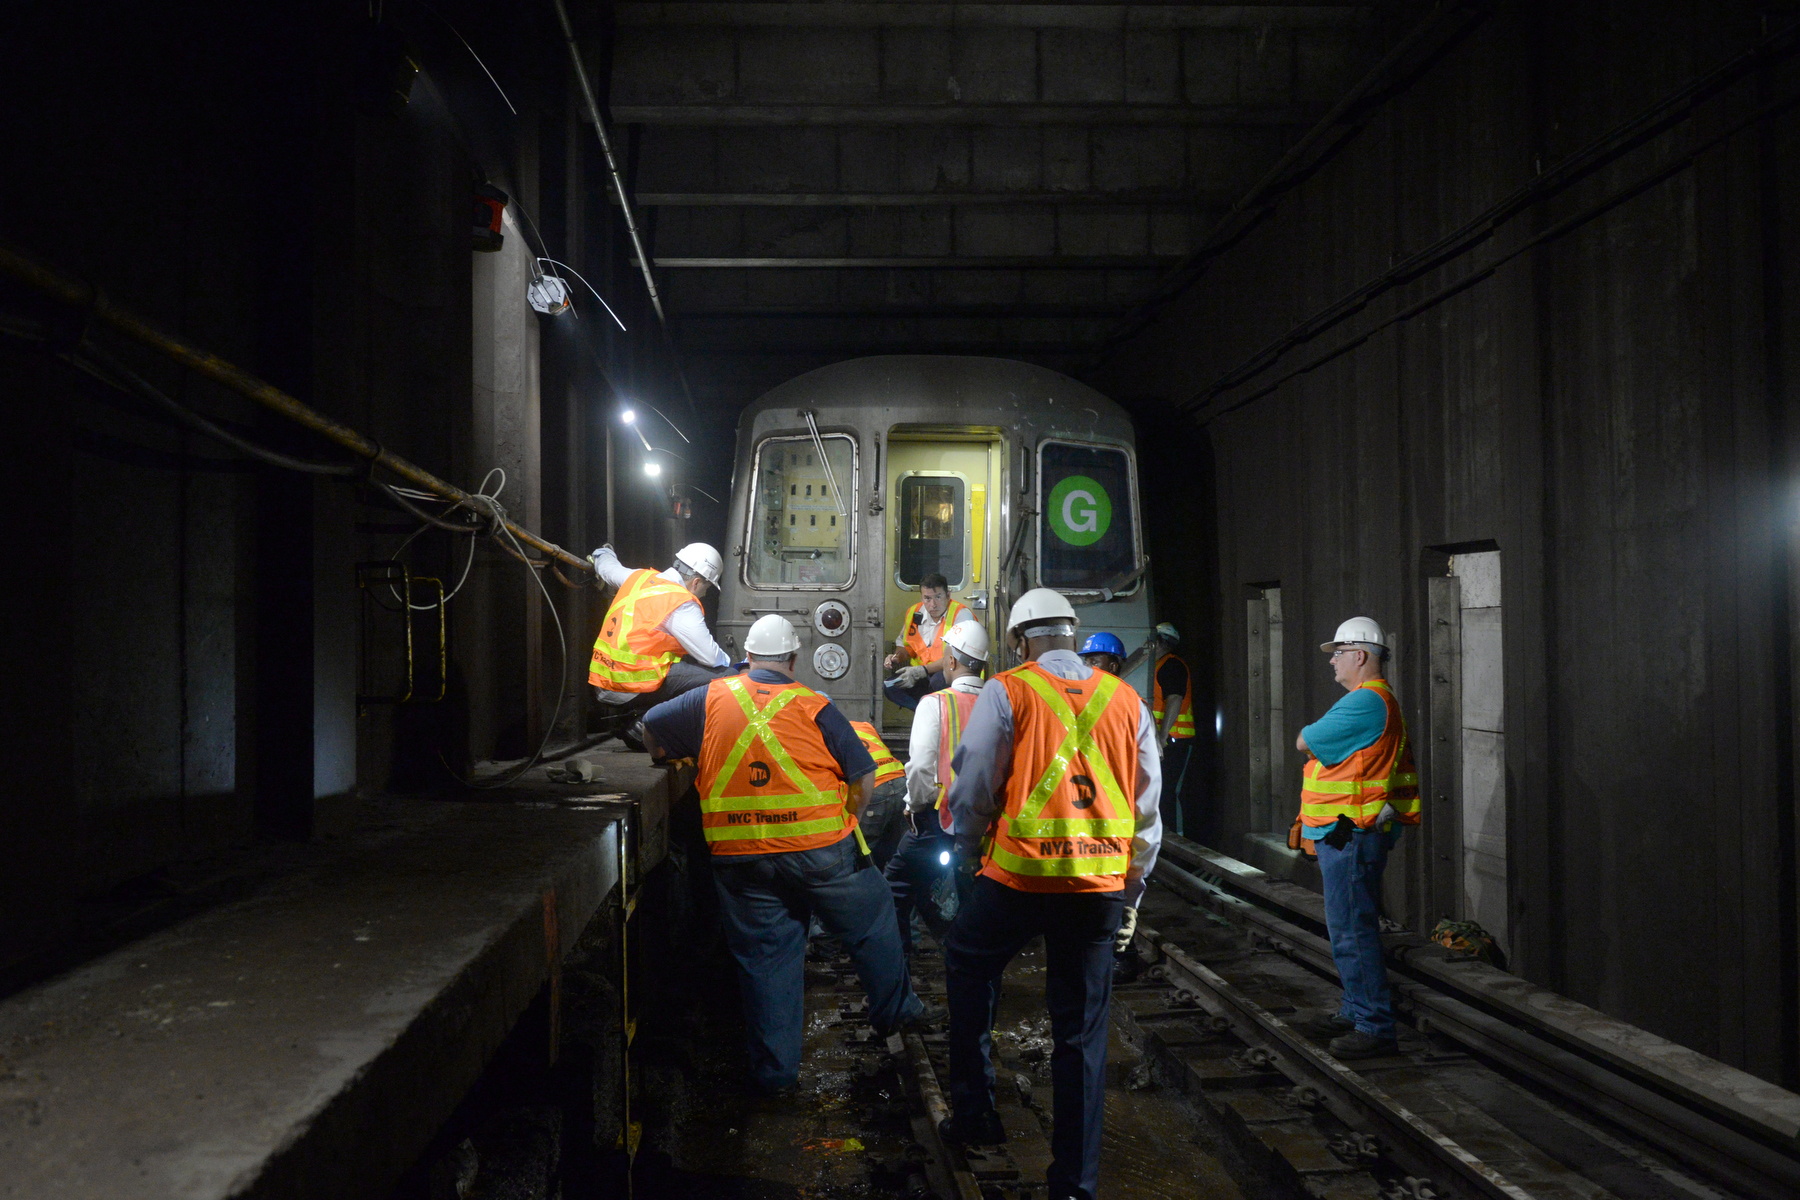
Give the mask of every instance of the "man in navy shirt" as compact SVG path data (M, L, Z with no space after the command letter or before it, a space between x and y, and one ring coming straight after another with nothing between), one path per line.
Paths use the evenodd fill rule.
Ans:
M786 619L771 613L754 624L745 639L748 674L717 680L656 706L644 716L646 746L660 758L694 757L700 764L700 801L727 944L739 964L753 1081L761 1090L783 1093L797 1084L804 1025L804 961L812 917L849 952L867 994L870 1024L882 1036L944 1018L941 1007L929 1011L910 986L890 889L859 848L855 817L870 798L875 762L849 722L830 700L793 679L799 639ZM719 722L709 743L708 723Z

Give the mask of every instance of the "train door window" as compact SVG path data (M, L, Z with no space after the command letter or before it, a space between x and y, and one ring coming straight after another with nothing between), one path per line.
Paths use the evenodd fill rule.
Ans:
M766 588L841 589L853 583L855 571L855 509L857 449L851 436L822 435L818 444L809 436L767 438L756 448L744 572L747 585Z
M967 554L966 484L962 476L951 474L908 474L900 482L896 568L896 582L902 587L916 587L927 574L942 573L953 589L963 587Z
M1039 451L1038 490L1039 526L1039 581L1042 586L1070 590L1116 587L1137 568L1141 560L1133 457L1120 447L1045 440Z

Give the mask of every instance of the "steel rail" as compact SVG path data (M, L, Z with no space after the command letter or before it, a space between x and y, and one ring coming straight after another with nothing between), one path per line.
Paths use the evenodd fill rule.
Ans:
M1404 1004L1411 1007L1420 1030L1432 1030L1640 1137L1714 1179L1757 1196L1800 1197L1800 1160L1637 1082L1603 1062L1593 1061L1423 982L1390 970L1390 985ZM1256 927L1267 946L1330 978L1337 976L1327 940L1165 860L1157 865L1154 881L1229 919Z
M108 300L98 288L63 274L10 246L0 243L0 272L62 303L81 310L89 320L98 322L342 447L361 458L447 501L461 503L480 513L489 513L489 507L471 494L384 448L379 442L323 414L280 389L215 354L194 347ZM502 516L498 523L523 543L555 560L593 574L592 564Z
M965 1168L959 1168L951 1157L940 1132L940 1122L951 1115L927 1049L919 1033L907 1033L902 1036L908 1062L912 1069L925 1112L926 1135L928 1146L950 1181L955 1194L954 1200L982 1200L982 1193L972 1173Z
M1492 1200L1535 1200L1534 1194L1519 1187L1419 1114L1415 1114L1363 1076L1311 1044L1303 1035L1236 989L1230 982L1191 958L1175 943L1160 939L1154 930L1145 930L1170 970L1192 984L1201 1007L1229 1020L1240 1039L1268 1050L1281 1072L1296 1083L1316 1086L1333 1114L1353 1128L1374 1125L1394 1150L1406 1148L1423 1155L1424 1162L1448 1170L1457 1180Z

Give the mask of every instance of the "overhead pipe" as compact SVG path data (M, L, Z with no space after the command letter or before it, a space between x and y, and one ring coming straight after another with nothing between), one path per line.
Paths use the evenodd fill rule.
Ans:
M690 411L697 415L692 395L679 359L647 254L645 250L633 207L622 178L610 139L563 0L552 0L564 37L570 59L588 115L593 124L653 308Z
M83 312L87 316L342 447L361 458L449 502L465 504L479 513L489 509L472 495L386 449L380 443L328 417L271 384L217 356L191 346L108 300L97 288L60 273L17 250L0 243L0 272ZM593 573L592 564L502 516L499 523L521 542L562 563Z

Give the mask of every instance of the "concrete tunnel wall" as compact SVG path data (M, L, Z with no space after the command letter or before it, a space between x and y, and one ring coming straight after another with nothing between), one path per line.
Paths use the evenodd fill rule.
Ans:
M455 14L464 32L517 58L513 119L475 64L425 9L397 42L374 40L362 6L187 5L178 12L106 3L81 10L20 13L11 43L32 57L0 71L9 110L54 114L55 120L18 122L0 149L5 238L197 347L220 354L440 476L473 490L490 465L505 465L509 511L579 553L610 536L630 562L665 556L686 538L650 490L621 483L606 530L603 359L618 386L665 396L657 356L633 339L655 329L598 184L590 133L577 123L547 14ZM191 432L18 341L0 338L0 383L18 514L14 583L0 594L9 640L3 733L12 768L0 822L0 979L29 978L32 957L96 934L115 914L205 883L205 867L180 867L261 836L327 836L356 788L441 788L471 760L530 753L552 715L560 663L554 632L527 571L490 541L478 546L468 589L451 607L449 695L444 704L358 709L358 561L386 558L418 523L361 486L266 468ZM633 331L589 348L527 309L521 280L529 253L521 223L609 294ZM122 360L171 395L267 445L313 460L335 457L334 448L138 347L103 338ZM586 733L592 704L583 687L597 609L549 579L569 640L569 687L559 737ZM479 173L516 197L503 255L470 251L469 188ZM426 533L413 569L455 583L467 544ZM3 306L73 332L76 321L1 283ZM403 106L386 93L402 45L425 65ZM501 342L516 349L506 381L493 366Z
M1756 41L1754 8L1665 4L1502 5L1400 96L1119 354L1096 384L1147 411L1193 400L1203 419L1190 453L1214 475L1218 547L1211 601L1178 600L1208 615L1224 715L1209 834L1230 850L1254 832L1248 800L1246 603L1250 585L1280 581L1286 613L1286 739L1341 695L1316 648L1347 615L1368 613L1399 635L1397 690L1419 748L1427 821L1445 780L1432 774L1425 575L1444 563L1430 548L1492 542L1502 551L1506 753L1514 966L1530 979L1768 1078L1796 1084L1793 571L1800 512L1800 430L1793 381L1800 338L1791 297L1800 264L1800 118L1791 105L1745 126L1614 207L1504 264L1490 277L1302 374L1292 369L1720 135L1792 86L1791 59L1746 76L1671 130L1497 231L1493 239L1299 347L1245 383L1212 395L1213 382L1316 311L1478 214L1588 142ZM1427 840L1414 833L1389 871L1389 908L1419 928L1433 925ZM1300 756L1290 750L1282 778L1297 787Z

